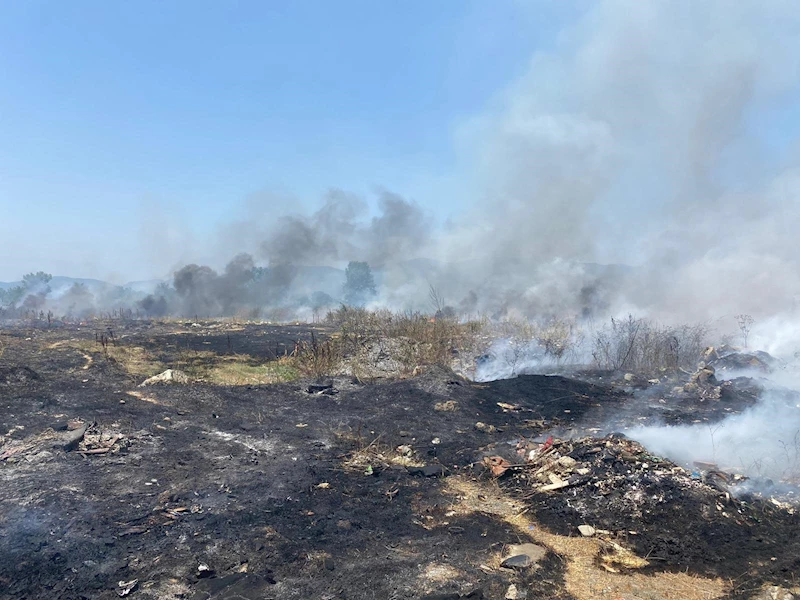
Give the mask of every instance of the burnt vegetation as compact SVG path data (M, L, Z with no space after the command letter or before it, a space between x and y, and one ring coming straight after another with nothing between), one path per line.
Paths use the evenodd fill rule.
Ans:
M690 377L682 371L702 360L720 370L746 365L773 368L765 356L702 347L709 331L702 326L668 327L633 317L590 330L575 319L507 320L456 317L432 287L428 312L398 312L343 305L326 312L315 323L274 325L246 320L107 318L80 322L15 321L0 329L0 388L6 408L0 420L0 474L7 483L1 490L0 597L103 598L224 598L367 597L397 594L422 598L496 598L524 589L528 598L588 599L625 597L680 598L758 598L774 589L789 594L800 568L799 527L787 476L772 490L738 491L748 477L713 465L679 465L614 432L641 425L705 423L715 434L723 419L754 407L760 392L753 385L717 383L705 367ZM212 289L225 276L192 269L182 275L182 289ZM478 383L474 380L487 360L512 378ZM529 374L538 365L562 375Z

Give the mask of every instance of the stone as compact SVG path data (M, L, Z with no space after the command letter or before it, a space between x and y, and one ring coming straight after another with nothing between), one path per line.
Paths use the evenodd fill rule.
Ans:
M596 532L595 528L590 525L581 525L577 527L579 531L583 537L590 537L594 536Z
M505 597L504 595L505 600L525 600L527 597L527 593L525 590L518 588L515 584L511 584L506 592Z
M761 589L759 595L753 597L757 600L795 600L799 597L795 593L785 588L778 586L768 585Z
M419 475L425 477L434 477L447 475L447 469L441 465L426 465L422 467L408 467L408 473L412 475Z
M543 546L532 543L520 544L510 545L508 549L508 556L523 555L528 557L531 561L532 564L543 559L547 553L547 549Z
M518 555L513 555L507 558L501 562L501 567L516 569L523 569L529 567L533 562L529 556L525 554L516 554Z
M140 384L139 387L143 387L160 383L172 383L185 384L189 382L189 377L182 371L174 369L167 369L161 373L147 379Z

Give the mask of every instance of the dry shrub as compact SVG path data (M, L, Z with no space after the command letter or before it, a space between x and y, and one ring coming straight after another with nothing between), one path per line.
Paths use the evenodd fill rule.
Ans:
M632 371L642 373L655 373L666 370L694 369L702 352L708 345L709 327L704 324L666 326L644 318L636 318L630 315L625 319L611 319L610 323L595 331L592 340L592 355L595 363L599 368Z
M320 342L312 331L310 342L302 341L297 343L295 356L298 367L305 374L320 379L334 375L339 368L342 358L339 338L328 339Z
M556 317L552 316L537 321L509 319L491 325L492 338L504 340L505 344L499 355L509 366L513 375L519 366L525 366L533 362L554 365L579 362L584 340L584 332L573 317Z
M477 337L483 329L483 324L478 321L461 322L455 317L431 317L422 313L409 311L397 313L384 309L372 311L363 308L343 306L328 314L326 321L339 327L334 337L338 341L341 357L349 359L354 371L360 370L369 371L376 366L378 362L390 360L398 362L404 372L412 372L417 367L427 365L439 365L450 367L456 355L475 348Z

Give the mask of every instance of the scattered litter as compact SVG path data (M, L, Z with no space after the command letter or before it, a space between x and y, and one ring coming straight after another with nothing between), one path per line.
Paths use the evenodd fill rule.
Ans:
M117 595L120 597L124 597L131 593L131 592L135 590L138 584L138 579L134 579L129 581L118 581Z
M513 466L509 461L499 456L490 456L483 459L484 464L489 468L493 476L498 477L502 476L505 472Z
M197 573L197 578L205 578L212 577L215 573L215 571L209 567L210 566L204 563L198 564Z
M334 387L333 384L310 384L306 389L307 394L320 395L334 395L339 393L339 390Z

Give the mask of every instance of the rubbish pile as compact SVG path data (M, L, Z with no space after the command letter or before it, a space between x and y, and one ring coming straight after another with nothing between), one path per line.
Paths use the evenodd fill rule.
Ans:
M71 420L53 424L42 432L22 439L17 439L13 435L0 436L0 462L40 461L54 457L53 451L76 452L84 456L118 453L128 447L130 443L129 438L118 431L103 428L95 423L90 423L79 420Z
M589 496L586 511L600 499L604 499L603 505L605 512L610 508L632 516L640 515L651 503L660 504L674 500L676 494L702 495L722 507L733 502L731 490L748 480L745 476L720 470L716 464L709 462L696 462L692 471L649 453L642 445L617 433L602 438L588 437L571 440L558 440L550 437L542 443L520 440L514 449L521 460L515 463L499 456L484 457L484 464L496 478L511 470L516 484L524 483L529 496L545 493L569 492L571 498ZM581 502L571 502L572 507L581 507ZM720 508L724 516L729 516Z
M697 462L685 468L648 452L646 448L619 433L602 437L585 437L569 440L549 438L536 442L521 440L512 446L515 456L487 456L482 463L505 491L524 501L530 515L545 528L557 534L598 538L605 544L619 542L653 566L687 569L698 574L735 575L757 563L762 567L747 576L756 581L767 581L794 567L795 559L788 555L788 548L796 544L786 533L798 517L797 498L793 491L773 489L754 492L752 482L742 475L725 471L712 462Z

